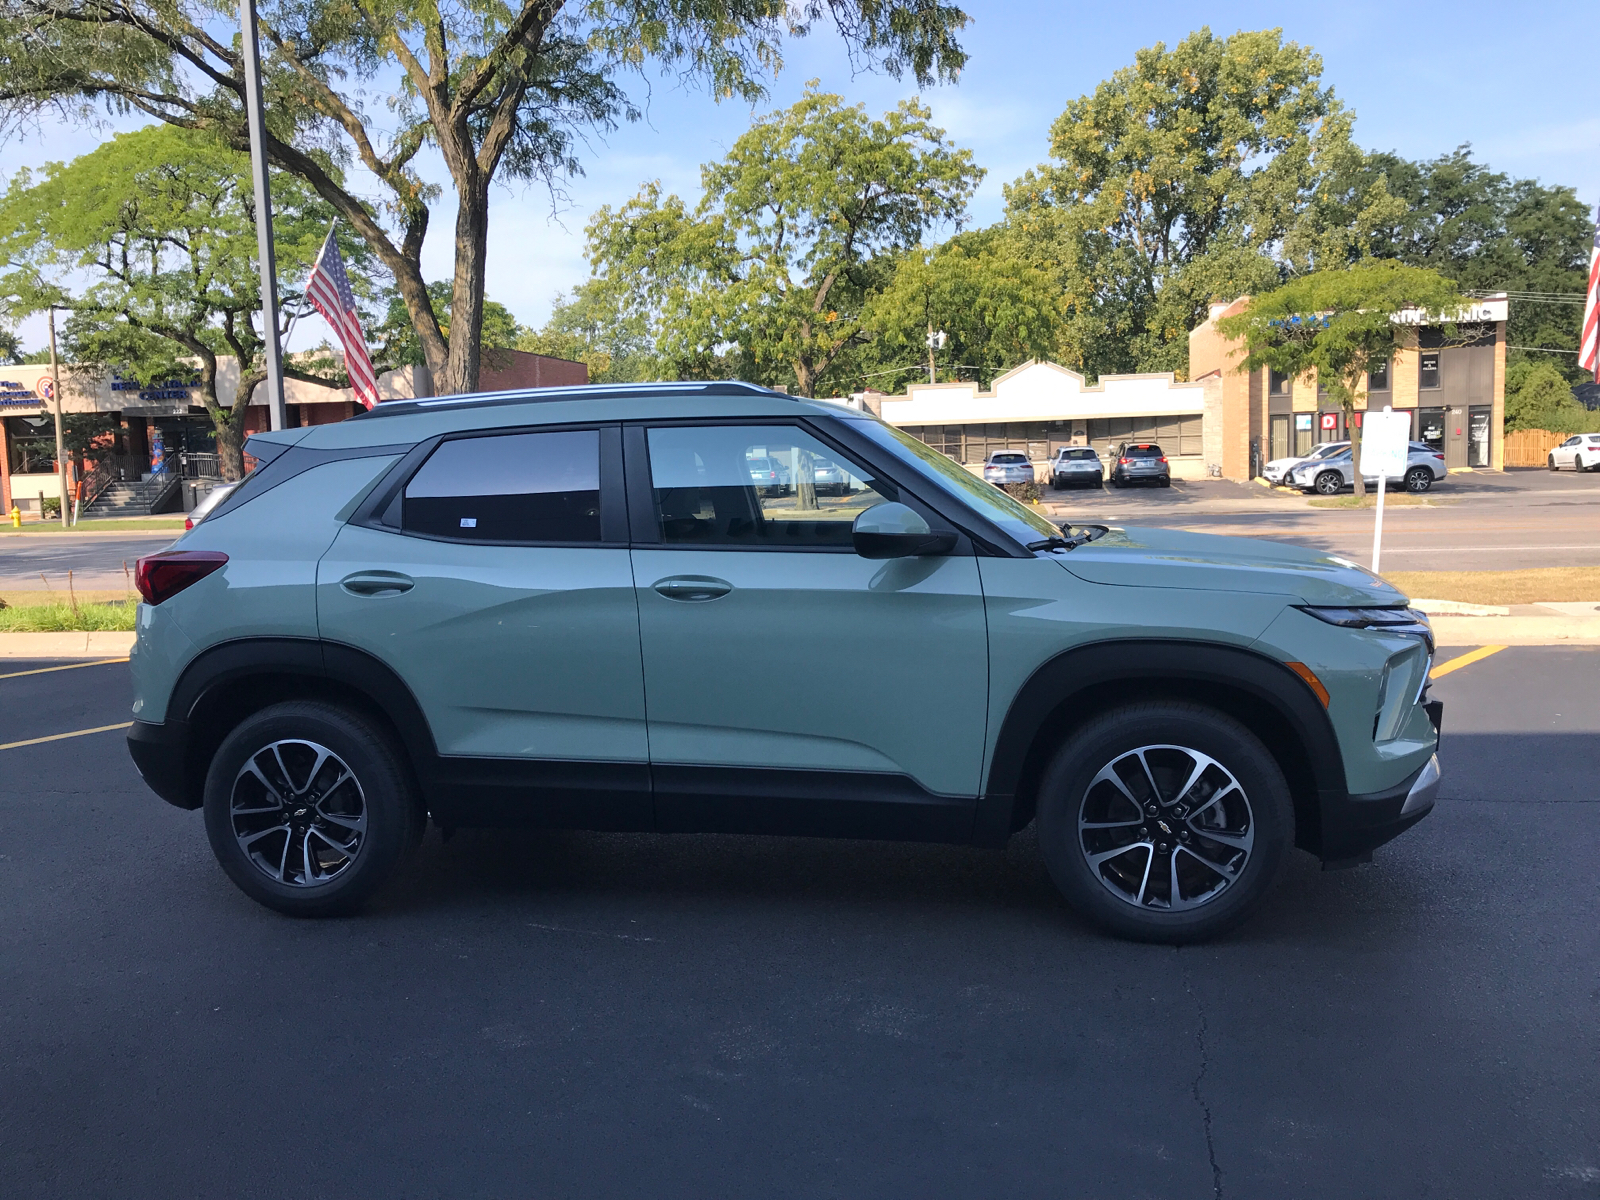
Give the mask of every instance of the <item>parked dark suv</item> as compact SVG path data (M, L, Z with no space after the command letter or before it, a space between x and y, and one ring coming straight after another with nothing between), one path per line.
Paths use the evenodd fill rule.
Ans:
M1115 486L1123 486L1136 482L1154 483L1164 487L1170 486L1171 478L1168 461L1159 445L1151 443L1127 443L1120 444L1109 481Z

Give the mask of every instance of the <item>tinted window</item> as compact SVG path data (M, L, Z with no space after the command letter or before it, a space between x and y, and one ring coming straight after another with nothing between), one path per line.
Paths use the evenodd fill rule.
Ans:
M461 438L441 443L405 488L403 524L408 531L467 540L546 542L599 542L599 433L594 430Z
M1440 355L1436 353L1424 353L1419 356L1419 387L1425 389L1434 389L1440 387Z
M650 429L648 435L653 494L661 538L666 543L794 547L851 545L853 521L863 510L898 495L891 485L871 479L869 469L843 459L803 430L792 426L712 426Z
M996 454L991 457L991 462L998 464L1017 464L1026 463L1028 460L1026 456L1017 452L1016 454Z
M1078 460L1095 459L1097 456L1095 451L1089 447L1084 449L1068 450L1061 451L1060 455L1062 459L1071 460Z
M1368 375L1368 391L1389 391L1389 365L1386 361L1375 365Z
M1151 444L1128 445L1124 452L1124 457L1137 458L1162 457L1162 452L1159 446Z

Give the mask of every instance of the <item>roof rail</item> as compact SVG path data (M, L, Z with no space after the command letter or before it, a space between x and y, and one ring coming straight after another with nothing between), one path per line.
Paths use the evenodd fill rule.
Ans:
M796 399L786 393L742 381L729 380L708 382L675 382L612 384L590 384L559 387L525 389L381 402L369 410L356 414L350 420L370 419L444 409L491 407L587 398L625 398L635 396L689 395L757 395Z

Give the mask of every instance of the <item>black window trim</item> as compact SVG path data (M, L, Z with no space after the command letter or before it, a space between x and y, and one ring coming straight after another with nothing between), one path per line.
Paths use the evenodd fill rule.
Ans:
M984 556L1030 558L1035 556L1021 547L1014 539L883 452L873 441L851 430L853 419L809 414L774 416L747 416L728 414L711 417L642 419L623 423L623 443L630 522L634 535L630 544L641 549L829 553L854 553L852 546L799 546L775 544L712 544L660 541L657 531L646 431L650 428L751 426L768 425L801 428L848 460L858 461L898 489L900 501L921 512L932 524L939 523L959 534L951 557L976 553Z
M383 482L375 488L351 516L349 523L415 539L474 546L546 548L623 548L629 544L628 514L623 491L623 461L620 426L617 422L584 421L549 424L455 430L420 441L392 468ZM601 535L599 540L499 539L467 538L425 533L404 528L401 521L404 488L441 443L468 438L585 431L596 431L599 435L599 476Z

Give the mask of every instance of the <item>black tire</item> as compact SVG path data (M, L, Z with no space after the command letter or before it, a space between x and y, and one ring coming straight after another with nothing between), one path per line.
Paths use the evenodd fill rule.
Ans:
M1339 472L1330 470L1318 474L1313 485L1316 492L1322 495L1336 495L1343 489L1344 485L1343 479Z
M1208 939L1234 927L1258 907L1279 879L1294 839L1294 810L1283 772L1261 741L1237 720L1205 706L1181 701L1131 704L1096 717L1072 733L1044 770L1038 795L1037 817L1040 848L1052 878L1071 907L1115 934L1132 940L1181 944ZM1136 761L1139 748L1150 748L1155 763L1145 774L1144 803L1148 803L1152 775L1162 783L1157 820L1126 800L1142 828L1126 831L1129 838L1149 836L1152 846L1116 841L1124 835L1110 828L1080 828L1080 815L1116 817L1117 811L1097 812L1108 796L1119 805L1128 793L1095 779L1106 769ZM1175 795L1198 760L1193 754L1209 757L1221 770L1208 767L1185 796ZM1201 831L1211 821L1217 834L1251 839L1242 850L1206 839ZM1178 863L1180 907L1163 907L1160 892L1170 893L1174 862ZM1238 868L1231 882L1222 870L1205 870L1205 855ZM1134 901L1129 875L1145 868L1150 867ZM1208 801L1179 819L1179 801L1192 804L1195 796ZM1111 857L1091 865L1090 852L1106 854L1101 838L1110 838ZM1230 774L1245 799L1241 806L1225 780Z
M1429 468L1421 466L1409 468L1404 477L1404 485L1407 492L1419 494L1427 492L1431 487L1434 481L1432 472Z
M270 706L246 718L224 740L213 757L205 784L204 813L209 841L222 868L242 891L260 904L287 915L310 917L346 915L357 910L393 876L419 843L425 826L425 808L402 751L375 721L350 709L319 701L290 701ZM278 878L258 858L279 857ZM261 832L282 819L284 833ZM341 767L350 774L336 783ZM345 854L334 847L343 839Z
M1558 471L1558 467L1552 453L1547 456L1547 467L1549 471L1554 472Z
M1171 481L1170 476L1165 476L1160 479L1160 486L1164 488L1169 488L1171 485Z

